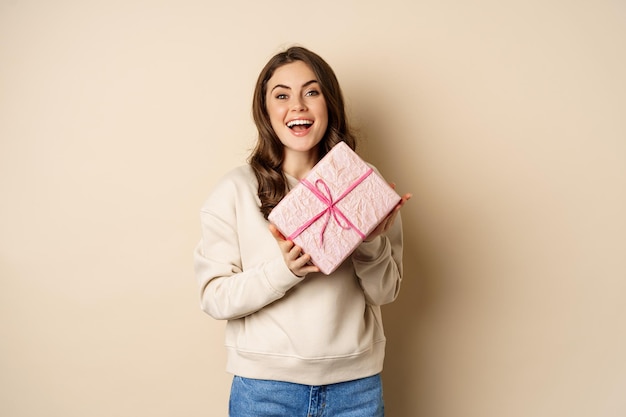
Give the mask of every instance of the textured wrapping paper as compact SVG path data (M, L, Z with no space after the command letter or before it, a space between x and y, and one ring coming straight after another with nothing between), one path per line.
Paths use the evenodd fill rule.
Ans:
M325 274L330 274L347 258L362 241L390 212L402 198L345 143L341 142L332 148L330 152L321 159L304 179L293 188L270 213L269 219L280 231L286 237L302 248L304 253L310 254L313 263Z

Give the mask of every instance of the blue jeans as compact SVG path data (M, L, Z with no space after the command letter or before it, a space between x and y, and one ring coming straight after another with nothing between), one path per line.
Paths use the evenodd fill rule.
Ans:
M236 417L384 417L384 409L381 378L379 374L371 377L340 383L318 386L313 386L277 381L251 379L235 376L232 383L229 406L229 417Z

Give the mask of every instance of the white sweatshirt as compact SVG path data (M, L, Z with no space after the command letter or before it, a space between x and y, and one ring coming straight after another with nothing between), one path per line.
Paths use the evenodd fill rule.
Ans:
M289 270L261 212L257 191L257 181L251 167L246 165L231 171L218 182L201 209L202 236L194 254L196 275L201 291L201 308L213 318L227 320L225 343L228 355L227 371L243 377L276 380L312 385L322 385L352 380L377 374L382 370L385 344L380 306L393 301L397 297L402 277L402 231L400 215L387 235L368 242L363 242L343 264L329 276L314 272L301 279ZM287 177L292 188L298 182L295 178Z

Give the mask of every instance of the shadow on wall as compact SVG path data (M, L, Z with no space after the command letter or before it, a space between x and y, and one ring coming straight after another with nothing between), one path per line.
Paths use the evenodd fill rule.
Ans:
M404 278L399 298L395 302L383 307L383 314L387 343L385 365L383 373L386 409L389 417L416 416L415 404L420 404L420 410L428 409L429 398L433 397L433 389L429 375L433 375L432 362L429 358L430 352L427 342L429 337L429 318L433 317L433 310L436 306L437 290L435 276L440 260L434 245L429 243L428 228L420 214L420 200L427 198L425 189L420 193L420 182L416 173L420 169L413 166L400 166L397 152L404 148L401 136L396 136L397 143L378 139L385 138L398 127L393 128L390 123L376 116L386 113L373 108L377 100L366 99L358 99L358 103L370 103L372 108L359 108L356 126L356 131L359 138L359 153L369 162L375 165L387 179L398 183L398 193L412 192L413 197L402 210L402 216L404 235ZM419 157L415 156L412 163L419 164ZM364 119L364 123L357 122Z
M431 275L428 270L428 261L424 256L426 252L418 239L419 228L411 216L404 215L403 222L405 236L404 259L404 278L399 298L393 303L383 307L383 316L387 341L385 365L383 374L386 406L389 417L415 415L410 413L416 403L424 405L430 397L428 381L429 367L429 352L426 346L429 310L434 298Z

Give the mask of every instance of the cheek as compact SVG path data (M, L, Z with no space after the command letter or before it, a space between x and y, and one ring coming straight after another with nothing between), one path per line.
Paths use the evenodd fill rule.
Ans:
M283 124L282 119L275 114L274 113L270 113L269 116L270 116L269 120L273 129L276 130L282 126Z
M328 126L328 119L329 121L328 112L326 106L323 106L322 110L321 108L320 111L321 117L319 117L319 120L321 120L324 127L324 130L326 130Z
M272 123L282 121L284 117L284 111L280 106L276 106L268 105L266 108L267 112Z

